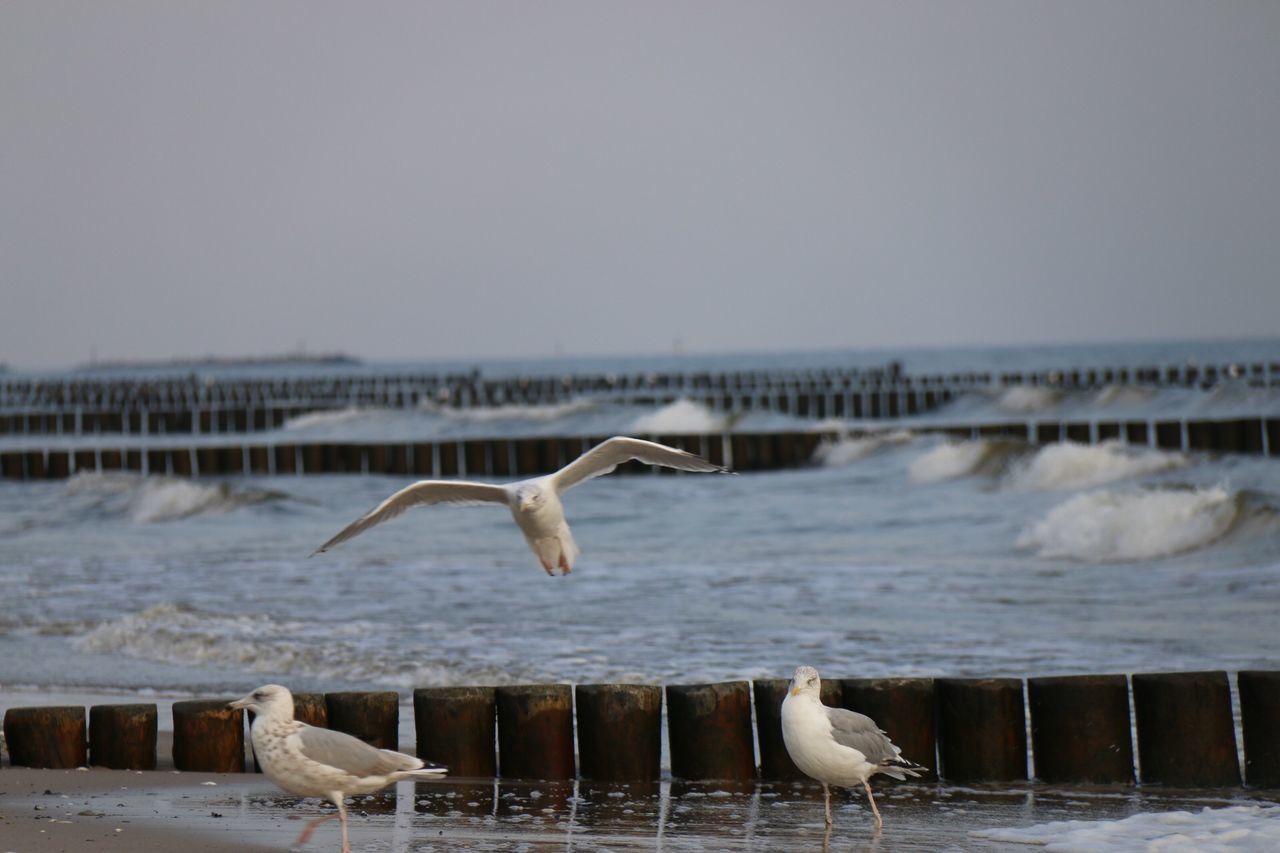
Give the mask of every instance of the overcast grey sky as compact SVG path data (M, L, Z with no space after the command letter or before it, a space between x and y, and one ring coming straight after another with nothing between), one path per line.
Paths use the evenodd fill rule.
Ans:
M1277 335L1280 317L1280 3L1158 0L960 2L200 2L3 1L0 23L0 360L21 367L60 367L89 359L275 353L297 346L394 359L670 351L676 338L690 351Z

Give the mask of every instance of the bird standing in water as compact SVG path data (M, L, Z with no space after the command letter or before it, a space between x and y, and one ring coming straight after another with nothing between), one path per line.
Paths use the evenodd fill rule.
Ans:
M250 730L255 755L264 774L274 783L288 792L301 796L327 798L337 806L337 812L309 822L295 842L295 847L305 844L318 825L337 816L341 823L343 853L350 853L345 796L372 793L403 779L432 779L444 775L447 768L427 764L418 758L390 750L376 748L348 734L312 726L293 719L294 709L291 691L281 685L266 685L229 704L231 709L248 709L256 715Z
M795 671L782 704L781 719L784 742L789 755L801 771L822 783L824 792L826 825L832 825L830 785L853 787L860 784L865 790L879 831L883 824L868 781L873 774L882 773L901 780L909 775L915 777L926 768L900 757L900 751L870 717L849 710L824 706L820 700L820 680L818 672L810 666L800 666Z

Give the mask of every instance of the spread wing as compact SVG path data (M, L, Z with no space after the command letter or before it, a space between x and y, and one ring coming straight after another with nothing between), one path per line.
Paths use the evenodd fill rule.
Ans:
M337 768L351 775L359 777L380 776L397 771L415 770L424 766L421 760L401 753L376 748L350 735L340 732L306 725L297 735L302 754L307 758L322 764Z
M715 472L728 473L727 469L712 463L694 454L653 442L625 437L613 437L591 449L550 477L558 491L563 491L582 482L611 472L620 464L634 459L652 465L657 465L695 472Z
M824 706L827 715L832 727L832 736L837 743L856 750L863 754L869 763L881 765L900 762L900 751L869 717L849 710Z
M504 505L508 503L507 491L503 486L466 481L423 480L413 484L393 494L372 510L348 526L316 550L313 554L324 552L382 522L396 517L412 506L444 503L461 504L496 503Z

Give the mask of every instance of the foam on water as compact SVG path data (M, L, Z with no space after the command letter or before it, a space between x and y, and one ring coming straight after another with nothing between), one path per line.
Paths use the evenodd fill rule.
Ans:
M1131 447L1117 441L1108 441L1097 445L1066 443L1044 446L1029 457L1014 463L1004 482L1005 486L1016 489L1041 490L1090 487L1125 479L1173 470L1186 466L1190 460L1183 454Z
M857 436L843 436L834 440L824 438L814 450L812 461L816 464L831 467L844 466L860 460L889 446L909 443L914 437L911 432L902 430Z
M1006 440L968 440L941 444L912 461L908 470L910 481L917 483L933 483L976 474L997 475L1004 471L1010 460L1027 451L1023 443Z
M1061 392L1040 386L1018 385L1008 388L1000 393L995 402L995 407L1002 411L1012 413L1029 413L1043 411L1055 406L1061 398Z
M1129 491L1098 491L1077 495L1050 510L1048 514L1025 530L1018 539L1017 546L1034 550L1038 556L1048 558L1067 558L1090 562L1110 562L1152 559L1202 548L1222 538L1241 520L1246 511L1244 494L1219 486L1205 488L1183 489L1146 488Z
M994 841L1035 846L1054 853L1084 853L1103 849L1120 853L1146 853L1151 850L1173 853L1211 853L1215 851L1272 851L1280 849L1280 807L1272 805L1241 805L1221 808L1205 808L1198 812L1180 811L1136 814L1120 820L1106 821L1058 821L1026 827L974 831L973 836Z
M329 409L310 412L292 417L285 421L281 428L285 430L302 430L333 426L348 423L380 410L354 406L350 406L339 409Z
M116 472L80 472L70 479L66 487L68 494L97 498L101 507L109 511L122 513L139 523L170 521L195 516L220 514L245 506L283 498L283 493L252 489L238 490L225 483L207 483L166 476L146 476Z
M483 423L499 421L549 422L561 419L593 409L600 404L591 400L578 399L559 403L537 404L508 404L462 408L443 406L430 401L425 401L419 405L419 410L440 415L455 421Z
M1138 386L1120 385L1108 385L1099 390L1095 397L1093 402L1095 406L1102 408L1117 406L1138 406L1149 402L1155 397L1157 392L1152 389Z
M629 426L628 431L635 434L673 434L714 432L723 429L726 423L726 418L711 411L707 406L688 399L681 399L635 419Z

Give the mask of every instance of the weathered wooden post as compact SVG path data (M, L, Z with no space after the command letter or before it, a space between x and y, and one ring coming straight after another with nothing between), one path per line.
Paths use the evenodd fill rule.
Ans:
M672 775L678 779L697 780L712 779L747 781L755 778L754 748L752 743L750 691L748 682L738 681L699 685L668 685L666 689L669 745Z
M918 771L920 780L937 780L937 738L935 685L933 678L870 678L866 679L845 679L841 682L843 707L864 714L874 720L900 749L904 757L924 766L928 770Z
M399 708L399 695L394 691L365 692L359 691L325 693L325 700L328 728L352 735L378 748L398 750Z
M172 753L175 768L182 771L232 772L244 772L245 766L244 758L245 734L243 710L228 708L228 700L186 700L173 703L174 735Z
M572 692L568 684L504 685L495 689L498 725L499 755L499 772L503 778L554 780L573 779L575 774Z
M157 764L158 709L155 704L93 705L89 711L89 764L113 769L154 770Z
M1012 678L991 678L987 679L936 679L935 686L938 701L939 775L944 779L963 782L1025 780L1027 776L1026 720L1022 681Z
M576 686L577 731L582 779L615 782L649 782L659 780L660 770L662 689L656 685L597 684Z
M495 690L491 687L435 687L415 689L414 706L418 758L449 767L449 777L478 777L491 778L497 775L495 744Z
M760 759L760 775L763 780L793 781L807 778L795 765L786 750L781 727L781 707L786 696L789 683L788 679L757 679L752 682L757 737ZM822 703L834 707L841 707L841 682L835 679L824 679L821 683L820 696Z
M1280 788L1280 671L1240 671L1238 677L1245 758L1245 774L1247 783L1254 787Z
M1031 721L1035 774L1041 781L1052 783L1132 783L1134 779L1133 750L1130 724L1128 683L1124 675L1084 675L1080 676L1034 678L1027 681Z
M1134 674L1132 681L1142 782L1185 787L1220 787L1240 785L1240 775L1228 678L1225 672Z
M6 709L3 727L12 765L36 768L68 769L86 765L86 726L85 709L81 706L46 706L42 707L18 707Z

